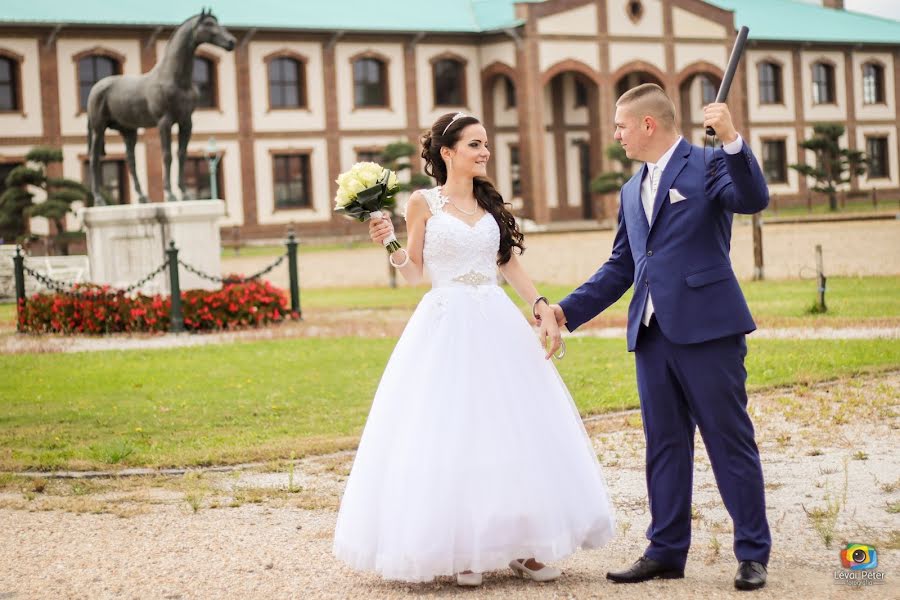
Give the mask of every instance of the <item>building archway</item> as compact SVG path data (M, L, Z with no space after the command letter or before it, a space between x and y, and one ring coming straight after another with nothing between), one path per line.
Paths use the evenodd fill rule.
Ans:
M600 135L600 94L595 72L581 63L569 60L553 66L542 75L545 133L543 161L546 173L544 199L550 211L551 221L597 219L605 216L600 195L591 192L590 181L601 172L603 145Z
M695 63L682 71L678 79L677 118L683 136L690 142L701 145L705 142L705 129L703 125L703 107L715 100L723 75L720 69L708 63Z

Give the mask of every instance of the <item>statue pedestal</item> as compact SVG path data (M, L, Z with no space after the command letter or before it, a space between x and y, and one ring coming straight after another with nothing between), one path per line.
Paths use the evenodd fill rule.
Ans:
M210 275L221 276L219 220L225 215L225 206L222 200L196 200L177 202L138 204L83 208L83 220L87 234L88 255L93 283L109 285L116 288L125 288L137 282L159 266L166 258L165 251L171 240L175 242L181 260L201 271ZM181 267L179 271L181 289L217 289L222 286L198 276ZM168 294L170 289L170 276L166 269L137 290L146 294Z

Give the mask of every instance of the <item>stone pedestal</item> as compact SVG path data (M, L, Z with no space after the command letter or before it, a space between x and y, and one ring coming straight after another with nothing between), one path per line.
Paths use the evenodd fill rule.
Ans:
M106 206L83 209L83 220L87 234L88 255L93 283L110 285L117 288L125 288L140 280L160 265L166 258L165 250L172 239L179 250L179 258L202 272L221 277L219 220L225 215L225 203L220 200L196 200L192 201ZM182 268L179 271L181 289L218 289L221 285L208 281ZM170 287L168 271L164 271L138 290L147 294L168 294Z

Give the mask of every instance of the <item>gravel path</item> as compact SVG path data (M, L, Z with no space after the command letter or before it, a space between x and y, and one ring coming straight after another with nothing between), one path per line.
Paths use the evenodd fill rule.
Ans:
M827 276L891 275L900 273L900 220L887 221L855 221L832 223L779 224L765 226L763 236L765 275L770 279L812 278L815 274L815 245L822 244L825 270ZM533 280L547 283L570 284L586 280L610 255L614 231L591 231L586 232L525 235L526 251L521 258ZM300 288L387 285L387 259L383 250L374 246L370 248L302 253L299 262ZM737 220L733 228L731 257L736 274L741 279L750 279L753 274L752 230L748 221ZM256 258L227 258L222 261L223 272L252 273L269 264L273 257ZM288 286L286 267L279 267L270 274L273 283L284 288Z
M556 583L539 585L512 578L509 572L491 572L480 590L459 589L448 579L413 585L383 581L371 574L355 573L331 557L330 550L337 505L354 454L350 452L304 459L297 462L293 477L283 470L193 474L179 478L108 480L113 491L84 491L80 482L52 481L42 493L0 492L0 598L241 598L352 599L434 597L491 598L653 598L680 599L749 597L734 591L731 582L736 565L730 551L730 524L715 487L704 449L698 447L694 491L694 538L685 580L615 587L604 579L606 570L623 566L641 553L648 521L643 470L643 443L638 414L624 413L590 420L588 426L618 509L619 536L604 549L580 552L560 564L565 576ZM845 598L850 590L834 581L839 545L847 540L875 545L888 585L866 590L866 598L896 598L896 565L900 555L900 456L896 451L896 432L899 427L900 371L881 376L757 395L750 399L767 481L768 509L774 540L769 586L752 598ZM820 518L818 532L810 515L824 515L829 504L836 506L832 521Z

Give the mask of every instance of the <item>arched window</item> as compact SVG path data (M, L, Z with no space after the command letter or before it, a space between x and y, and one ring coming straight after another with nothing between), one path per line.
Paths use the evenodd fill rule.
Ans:
M885 92L884 69L879 63L867 63L863 65L863 104L880 104L885 102Z
M710 77L705 75L700 75L701 99L702 106L705 106L716 101L717 89Z
M760 104L779 104L783 103L782 80L782 75L781 66L772 62L761 62L758 67L759 85L759 100Z
M16 111L21 110L20 88L19 77L19 62L9 57L0 56L0 111Z
M86 110L89 93L94 84L105 77L121 73L121 63L112 57L100 54L90 54L79 59L77 64L79 91L79 105L82 110Z
M388 106L387 74L387 67L385 62L377 58L371 57L364 57L353 61L354 95L355 107L379 107L384 108Z
M835 91L835 71L833 65L823 62L818 62L813 64L812 70L813 80L813 85L812 94L813 104L831 104L835 103L836 96Z
M503 76L506 105L507 109L515 108L517 105L517 101L515 85L512 79L507 76Z
M269 94L269 102L270 108L304 108L308 105L306 99L305 68L304 63L295 58L284 56L271 59L268 64Z
M464 106L466 102L465 71L465 66L462 61L451 58L443 58L436 60L432 63L433 69L434 99L436 106Z
M212 59L201 56L194 56L193 75L192 81L197 92L195 108L215 108L218 106L216 68L216 62Z

